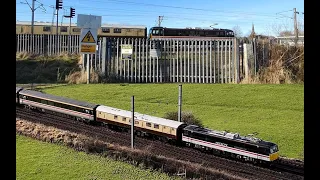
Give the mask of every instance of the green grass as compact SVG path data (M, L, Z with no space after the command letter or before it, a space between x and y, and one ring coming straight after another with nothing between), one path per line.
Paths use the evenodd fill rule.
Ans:
M78 152L66 147L39 141L24 136L16 135L16 179L26 180L47 179L53 180L54 179L60 180L64 179L69 180L73 179L80 180L94 180L92 179L98 180L102 179L107 180L139 179L143 180L148 179L152 180L157 179L159 180L174 179L166 175L156 172L152 172L148 170L142 170L126 163L112 160L98 156L85 154L84 152Z
M238 132L242 135L256 133L259 138L277 143L279 146L281 156L303 159L304 145L304 85L298 84L271 85L253 84L183 84L183 92L182 111L191 111L196 117L200 118L204 125L212 129L219 130L227 130L233 132ZM173 111L177 111L178 93L178 84L102 84L88 85L85 84L81 85L74 85L55 87L43 90L48 93L72 98L119 108L127 110L131 110L131 96L135 95L135 111L152 115L163 117L166 112Z

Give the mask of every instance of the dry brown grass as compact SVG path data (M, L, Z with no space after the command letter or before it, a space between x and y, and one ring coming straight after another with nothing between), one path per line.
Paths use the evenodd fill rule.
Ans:
M256 75L249 74L249 76L243 79L241 83L262 84L281 84L304 83L304 47L287 46L279 45L272 45L268 54L269 60L266 64L260 68Z
M46 60L53 60L70 61L80 61L80 56L79 54L75 54L61 53L57 55L48 56L46 55L42 55L25 52L18 52L20 53L16 53L16 60L39 60L37 61Z
M21 53L16 53L16 60L22 60L35 59L35 58L37 55L26 52L19 52Z
M146 148L145 150L133 149L126 147L108 143L82 135L63 130L58 129L40 124L34 123L28 121L16 119L16 132L19 134L35 138L43 141L62 144L73 148L79 151L84 151L88 153L98 153L103 156L122 161L127 162L143 169L148 169L157 170L172 175L186 171L186 177L194 179L243 179L219 169L209 168L202 164L197 164L175 159L154 155Z
M75 71L77 72L72 72L68 75L66 76L65 81L70 84L82 84L87 83L87 71ZM91 68L90 75L90 83L98 83L100 79L99 74L92 69Z

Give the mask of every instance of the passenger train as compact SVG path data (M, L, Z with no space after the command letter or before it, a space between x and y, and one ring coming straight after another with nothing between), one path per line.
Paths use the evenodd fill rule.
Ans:
M133 25L129 25L107 24L102 24L97 33L98 37L115 37L119 38L123 37L138 38L145 38L147 35L147 27L143 26ZM56 30L56 26L49 22L34 22L34 34L37 35L50 34L54 35L57 34ZM72 35L80 35L81 33L81 28L77 27L75 23L72 23L70 27L69 28L70 23L63 23L58 25L58 34L61 35L69 35L69 33ZM31 34L31 22L27 21L17 21L16 24L16 34Z
M122 25L112 24L102 24L97 33L98 37L135 38L166 39L189 39L193 38L202 39L206 39L216 37L222 38L223 37L234 37L234 32L229 29L212 29L190 28L177 28L155 27L151 27L147 33L147 26ZM34 34L38 35L47 34L57 34L56 30L56 26L49 22L34 22ZM63 35L80 35L81 33L81 28L77 27L73 22L69 28L69 23L62 23L58 25L58 34ZM31 22L25 21L16 21L16 34L31 34Z
M279 152L277 144L249 136L241 136L237 133L233 133L221 131L217 131L193 125L187 125L186 123L152 116L135 112L134 115L135 135L143 137L149 137L180 146L185 146L199 149L214 154L220 154L229 157L252 162L267 163L275 161L279 158ZM85 102L63 97L48 94L37 91L25 89L20 87L16 87L16 105L46 113L53 113L67 116L75 120L82 121L89 123L97 123L114 129L130 131L132 116L132 112L103 105Z

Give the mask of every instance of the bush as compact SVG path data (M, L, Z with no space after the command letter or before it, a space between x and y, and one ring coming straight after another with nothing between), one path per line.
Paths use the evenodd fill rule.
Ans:
M182 112L181 114L181 118L182 122L183 122L189 125L196 125L202 127L203 127L203 125L200 120L201 119L196 118L191 112ZM173 120L178 121L178 112L167 112L164 117L164 118Z

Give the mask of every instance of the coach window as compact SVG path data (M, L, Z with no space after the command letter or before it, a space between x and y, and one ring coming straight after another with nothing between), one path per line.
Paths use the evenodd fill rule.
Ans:
M115 28L113 32L116 33L121 33L121 29L119 28Z
M37 98L33 97L33 101L37 102L41 102L41 100Z
M117 120L118 118L118 116L114 115L114 120Z
M110 29L108 28L103 28L101 29L103 33L110 33Z
M158 124L154 124L154 128L159 129L159 125Z
M139 124L139 121L135 120L134 124Z
M151 123L146 123L147 128L148 127L151 127Z
M69 106L68 109L75 111L76 111L76 107L73 106Z
M81 32L81 29L79 28L73 28L72 31L75 32Z
M62 26L61 28L60 26L60 32L67 32L67 27Z
M126 118L124 117L123 116L122 121L126 121Z
M49 26L45 26L44 28L43 26L43 31L46 32L50 32L51 31L51 27Z
M48 101L48 105L50 105L54 106L54 102L50 101Z

